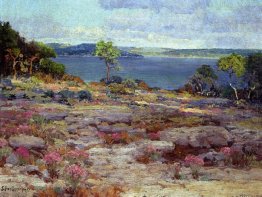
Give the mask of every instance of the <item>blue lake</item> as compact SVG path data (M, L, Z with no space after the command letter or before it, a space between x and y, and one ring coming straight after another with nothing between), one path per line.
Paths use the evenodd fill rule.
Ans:
M204 64L211 65L216 71L217 69L216 65L218 60L214 59L190 58L174 58L152 57L145 57L143 58L120 58L119 61L122 67L122 70L117 72L112 70L111 75L118 75L124 78L128 78L139 79L143 80L147 83L152 87L160 87L166 89L175 89L180 87L184 85L188 79L192 76L197 68ZM87 82L94 81L98 81L102 78L106 76L106 69L105 65L103 61L96 57L67 56L61 56L54 59L57 62L62 63L66 65L66 71L69 73L80 77ZM223 74L219 72L219 75L222 76Z

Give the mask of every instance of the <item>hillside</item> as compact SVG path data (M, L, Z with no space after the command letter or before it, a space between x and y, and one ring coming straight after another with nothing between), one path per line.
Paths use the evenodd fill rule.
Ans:
M95 48L96 45L91 43L85 43L77 45L71 45L56 43L48 43L47 45L53 48L58 55L61 56L73 55L84 56L93 56ZM121 57L137 57L135 58L144 57L141 55L139 55L135 53L122 50L120 50L121 52Z

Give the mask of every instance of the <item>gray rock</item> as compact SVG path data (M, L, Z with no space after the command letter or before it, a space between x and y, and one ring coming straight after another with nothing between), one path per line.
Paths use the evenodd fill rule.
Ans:
M15 153L13 153L9 155L6 159L6 163L8 164L17 165L19 162L19 160Z
M14 85L13 85L11 80L9 79L3 79L0 81L1 85L1 86L3 89L10 90L14 88Z
M24 147L28 149L44 149L46 146L44 140L42 138L31 136L20 134L22 135L14 136L10 137L9 140L9 144L13 147L15 148L23 146Z
M44 117L46 120L57 121L64 120L68 115L69 114L65 112L57 113L52 113L44 112L39 114Z
M190 128L186 127L170 129L166 130L162 132L161 133L160 139L165 141L169 141L173 142L177 145L185 146L189 146L193 148L203 148L220 147L227 146L230 141L231 143L232 139L232 138L230 134L225 128L216 126L201 126L197 127L194 127Z
M213 151L211 152L205 153L198 156L201 158L205 161L206 164L212 165L216 165L222 163L224 161L225 157L223 153Z
M129 123L131 122L131 118L132 118L131 114L127 113L118 113L116 114L112 114L107 116L99 117L97 118L102 122L107 122L111 124L116 123Z
M38 166L31 165L27 165L23 167L20 171L26 173L39 172L39 170Z

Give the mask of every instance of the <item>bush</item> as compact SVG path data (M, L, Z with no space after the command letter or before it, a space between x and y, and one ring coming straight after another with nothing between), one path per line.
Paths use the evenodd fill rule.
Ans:
M133 89L137 88L137 86L136 82L132 79L125 79L122 83L126 88L130 88Z
M46 74L50 74L55 78L61 78L65 73L65 66L63 64L57 63L49 59L42 59L40 62L40 68L39 66L40 71L46 73Z
M41 72L37 73L34 75L34 76L38 78L40 80L46 83L55 83L55 80L51 74L39 73Z
M122 84L113 83L109 85L109 89L111 93L116 94L133 94L134 92L132 89L128 88L127 88Z
M108 82L106 78L103 78L99 81L102 82L103 82L107 84L108 85L114 83L121 84L123 80L120 76L114 76L110 77L110 79Z
M80 77L72 75L66 74L64 74L62 78L62 80L66 81L70 81L75 82L80 84L84 84L84 82Z
M228 85L229 86L225 86L221 88L222 90L221 89L221 94L223 98L234 99L235 98L234 94L234 90Z
M85 100L91 101L92 100L92 96L90 92L89 91L81 90L83 91L79 91L77 94L77 98L78 97L80 101Z

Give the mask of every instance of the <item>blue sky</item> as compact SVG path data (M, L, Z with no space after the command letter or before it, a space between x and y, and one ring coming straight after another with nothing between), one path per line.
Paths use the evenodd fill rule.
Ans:
M29 40L33 39L45 42L57 42L75 44L91 42L96 42L101 39L113 41L118 46L155 47L178 48L253 48L262 49L262 0L0 0L0 20L5 21L10 21L11 25Z

